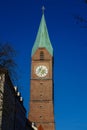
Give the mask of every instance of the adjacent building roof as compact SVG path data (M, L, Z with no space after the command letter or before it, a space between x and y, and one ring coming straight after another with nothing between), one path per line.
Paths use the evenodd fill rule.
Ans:
M53 56L53 50L50 40L47 28L44 15L43 13L41 20L38 32L36 38L34 45L32 49L32 56L33 56L37 49L40 48L46 48L49 53Z

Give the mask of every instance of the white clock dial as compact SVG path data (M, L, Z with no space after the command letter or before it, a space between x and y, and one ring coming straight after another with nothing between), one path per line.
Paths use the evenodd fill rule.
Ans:
M48 71L47 67L43 65L41 65L36 68L36 72L35 72L37 76L41 77L45 77L47 75Z

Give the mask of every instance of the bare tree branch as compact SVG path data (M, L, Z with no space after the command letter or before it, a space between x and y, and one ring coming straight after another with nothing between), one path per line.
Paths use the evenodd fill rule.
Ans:
M17 65L14 59L15 55L16 57L16 52L10 44L6 43L7 44L0 44L0 68L3 68L7 69L12 80L15 80L16 78L16 76L15 69ZM15 75L14 76L14 74L15 74Z

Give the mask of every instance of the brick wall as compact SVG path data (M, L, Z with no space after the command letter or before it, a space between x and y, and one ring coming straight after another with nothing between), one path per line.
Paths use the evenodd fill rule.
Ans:
M45 48L39 48L35 53L32 58L31 69L31 80L30 97L30 105L29 120L33 122L36 122L38 128L41 125L42 126L44 130L55 130L54 117L53 95L54 94L53 91L53 58L48 52ZM47 67L48 71L47 75L46 76L42 78L37 76L35 72L36 68L41 65L43 65ZM42 61L40 58L40 52L43 51L44 58Z

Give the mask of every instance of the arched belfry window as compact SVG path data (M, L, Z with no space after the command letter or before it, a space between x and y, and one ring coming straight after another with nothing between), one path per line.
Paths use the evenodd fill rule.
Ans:
M44 52L42 50L40 53L40 60L44 60Z

